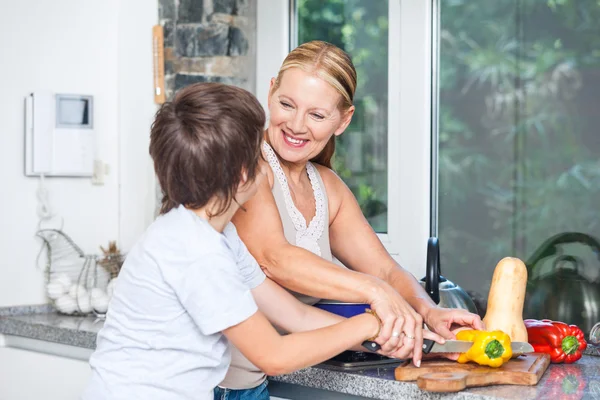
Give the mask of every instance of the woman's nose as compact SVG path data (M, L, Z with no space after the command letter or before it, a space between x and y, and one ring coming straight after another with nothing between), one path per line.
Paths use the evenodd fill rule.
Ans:
M288 123L288 127L291 129L294 134L303 133L305 132L305 121L304 116L300 113L295 113L293 119Z

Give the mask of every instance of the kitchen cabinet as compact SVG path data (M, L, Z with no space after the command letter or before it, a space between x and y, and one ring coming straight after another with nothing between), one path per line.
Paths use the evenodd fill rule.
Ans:
M19 400L41 399L48 400L78 400L89 379L91 372L87 361L78 360L31 351L6 347L0 347L0 399Z

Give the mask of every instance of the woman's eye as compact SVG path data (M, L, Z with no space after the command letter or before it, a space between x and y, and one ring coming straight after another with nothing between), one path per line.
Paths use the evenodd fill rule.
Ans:
M320 120L324 119L324 116L323 116L319 114L312 114L312 115L315 119Z
M292 106L288 103L281 101L280 100L280 104L285 108L291 108Z

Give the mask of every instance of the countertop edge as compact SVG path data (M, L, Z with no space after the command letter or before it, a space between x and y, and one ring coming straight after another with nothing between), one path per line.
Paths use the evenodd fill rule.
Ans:
M83 360L88 359L95 347L97 331L102 324L95 316L81 317L69 316L56 313L50 305L33 305L0 308L0 346L19 348ZM401 382L390 379L390 368L373 368L356 371L344 371L334 370L326 366L314 366L288 374L268 378L277 382L357 396L379 399L416 398L441 399L493 399L498 398L477 390L443 394L430 393L421 391L414 382ZM588 347L585 354L591 356L600 356L600 349Z

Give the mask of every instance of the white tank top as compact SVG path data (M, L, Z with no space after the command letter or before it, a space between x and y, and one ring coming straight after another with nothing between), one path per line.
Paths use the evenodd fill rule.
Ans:
M290 244L298 246L310 251L329 261L333 261L329 239L329 217L328 200L324 184L316 167L311 162L307 163L307 173L312 186L315 200L316 212L312 220L307 224L305 218L293 203L286 177L277 157L271 146L264 142L263 149L274 175L274 182L272 190L284 229L284 236ZM248 389L260 385L266 378L265 374L255 366L233 346L231 364L224 380L219 386L232 389ZM315 304L319 299L291 291L293 295L306 304Z

